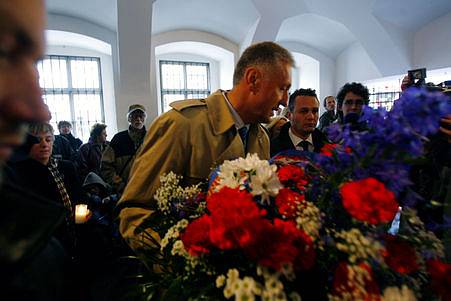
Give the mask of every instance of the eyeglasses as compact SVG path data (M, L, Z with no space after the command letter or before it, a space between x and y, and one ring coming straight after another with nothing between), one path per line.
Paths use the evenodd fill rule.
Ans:
M364 100L362 99L354 99L356 100L351 99L347 99L345 100L344 100L343 104L349 106L354 105L359 106L363 106L364 102Z

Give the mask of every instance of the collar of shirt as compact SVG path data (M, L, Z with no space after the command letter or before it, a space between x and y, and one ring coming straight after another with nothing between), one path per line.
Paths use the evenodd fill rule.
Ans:
M308 139L303 139L295 135L292 131L291 125L288 132L288 133L291 140L294 146L296 146L302 141L306 141L313 145L313 143L312 134L311 134L306 138Z
M228 106L233 117L236 129L238 130L243 127L247 127L248 130L249 128L249 124L245 124L242 119L239 115L237 111L234 109L226 95L226 91L222 91L222 93L225 99Z

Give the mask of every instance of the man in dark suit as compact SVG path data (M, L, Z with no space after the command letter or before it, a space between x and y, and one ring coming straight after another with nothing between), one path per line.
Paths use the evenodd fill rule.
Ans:
M288 116L290 122L287 122L282 128L279 135L272 140L271 141L271 157L282 151L286 150L295 149L313 152L320 152L322 147L328 142L327 137L319 130L315 128L318 122L319 102L315 90L309 89L299 89L290 95L288 106L289 111Z

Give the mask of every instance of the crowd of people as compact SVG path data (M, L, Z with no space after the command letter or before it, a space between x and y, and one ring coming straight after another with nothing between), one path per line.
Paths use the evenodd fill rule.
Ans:
M238 60L233 77L233 88L227 91L219 90L204 99L178 101L171 104L172 110L159 116L147 130L144 125L146 120L146 108L140 104L130 105L127 116L130 128L118 133L108 143L105 124L94 124L87 144L73 136L71 123L63 120L58 123L59 135L55 135L48 109L42 100L35 64L44 53L44 3L40 0L0 1L0 164L1 168L0 187L2 210L0 221L0 285L10 300L103 300L114 285L114 279L107 285L105 280L120 276L114 266L118 257L140 252L143 247L150 247L146 236L151 232L158 241L158 235L144 222L157 213L154 196L161 175L172 171L182 176L186 185L206 180L212 169L227 160L243 157L248 153L257 153L261 159L268 159L282 150L295 149L311 152L320 152L323 146L328 143L327 128L333 123L350 124L357 130L365 130L365 123L358 121L363 109L369 102L368 88L359 83L348 83L341 88L336 97L328 95L322 102L326 112L319 118L320 100L313 89L298 89L289 95L294 60L290 52L274 42L261 42L248 47ZM431 149L428 172L435 173L450 167L451 115L442 119L440 147L446 149L438 154ZM77 204L87 204L89 209L85 216L77 218ZM273 116L280 106L287 106L286 116ZM417 176L424 177L425 169L419 166Z

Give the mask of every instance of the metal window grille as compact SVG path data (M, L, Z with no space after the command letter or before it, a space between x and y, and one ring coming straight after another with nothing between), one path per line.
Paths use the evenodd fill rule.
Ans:
M394 103L394 101L400 97L400 92L392 91L388 92L382 92L374 93L370 94L370 101L369 106L373 107L374 108L384 107L386 110L390 110L392 107Z
M210 94L210 84L209 63L160 60L160 79L161 101L163 112L170 110L169 104L174 101L183 99L204 98Z
M50 122L56 131L59 120L65 120L71 122L73 135L86 142L89 138L90 128L95 123L105 121L104 114L102 84L102 78L99 58L89 57L49 55L37 64L40 85L43 90L43 95L44 101L49 107L52 117Z

